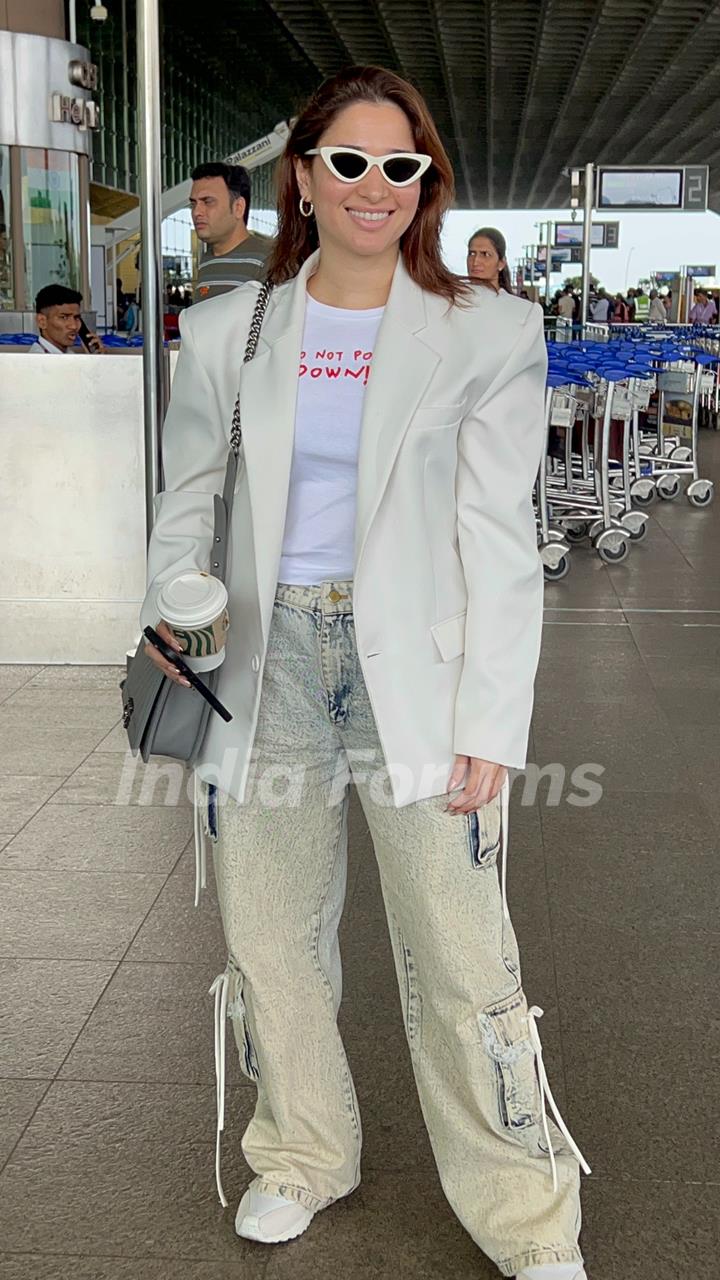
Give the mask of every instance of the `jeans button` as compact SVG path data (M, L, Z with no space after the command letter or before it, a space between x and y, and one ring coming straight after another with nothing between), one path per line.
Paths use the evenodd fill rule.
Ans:
M260 657L256 654L252 656L251 665L253 672L257 673L260 668Z

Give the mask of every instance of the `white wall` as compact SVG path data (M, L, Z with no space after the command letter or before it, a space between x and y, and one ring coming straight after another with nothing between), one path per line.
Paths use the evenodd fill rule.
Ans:
M138 637L138 610L144 594L145 570L144 462L142 402L142 359L128 355L60 356L0 353L0 509L3 514L3 568L0 577L0 663L123 663L126 651Z

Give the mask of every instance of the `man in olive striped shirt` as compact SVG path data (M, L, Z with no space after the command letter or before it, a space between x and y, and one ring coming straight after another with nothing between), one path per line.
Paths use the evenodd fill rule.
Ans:
M195 303L229 291L250 280L264 278L266 261L273 243L272 239L248 230L247 223L250 207L250 179L245 167L219 162L201 164L193 171L190 202L191 215L198 238L206 247L198 269Z

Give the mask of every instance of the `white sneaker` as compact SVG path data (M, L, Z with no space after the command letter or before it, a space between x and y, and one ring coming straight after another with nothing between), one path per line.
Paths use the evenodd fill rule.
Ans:
M589 1280L583 1266L576 1263L551 1263L528 1267L519 1273L515 1280Z
M286 1242L296 1238L306 1230L314 1216L314 1211L309 1210L296 1201L277 1196L260 1193L252 1182L240 1201L235 1221L235 1230L238 1235L252 1241L271 1244Z

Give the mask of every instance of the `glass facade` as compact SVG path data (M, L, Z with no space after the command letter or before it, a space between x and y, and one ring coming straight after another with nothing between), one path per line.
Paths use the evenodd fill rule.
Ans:
M204 161L223 158L269 130L268 120L262 111L245 103L238 109L238 85L213 65L212 74L199 56L197 43L172 22L165 23L162 34L163 190L185 181L194 167ZM85 6L78 7L78 40L87 46L98 69L98 86L94 95L100 106L101 127L93 136L92 181L137 195L138 188L135 26L136 8L134 0L122 0L110 7L107 21L93 22Z
M224 158L267 133L279 120L287 118L317 81L317 73L287 38L281 23L267 50L258 51L240 26L235 34L225 21L222 6L215 6L206 12L183 7L180 11L165 0L160 11L167 10L161 33L163 191L186 180L194 167L202 162ZM92 21L86 4L77 7L78 38L98 68L98 86L93 95L100 107L100 127L93 135L92 182L138 195L136 85L136 0L112 0L106 21ZM256 207L274 208L275 199L269 175L257 170L253 180ZM252 28L255 8L264 8L264 0L243 0L248 28Z
M11 239L10 165L10 147L0 145L0 310L13 310L15 305Z
M78 290L81 286L81 258L79 157L74 153L24 148L20 150L22 214L24 227L26 294L30 304L39 290L47 284L63 284Z
M100 106L100 128L94 133L93 144L92 179L97 183L136 194L138 189L136 87L137 76L134 33L136 16L134 0L121 0L110 7L107 20L100 22L90 20L88 6L77 6L78 40L90 50L91 58L98 68L98 84L93 96Z

